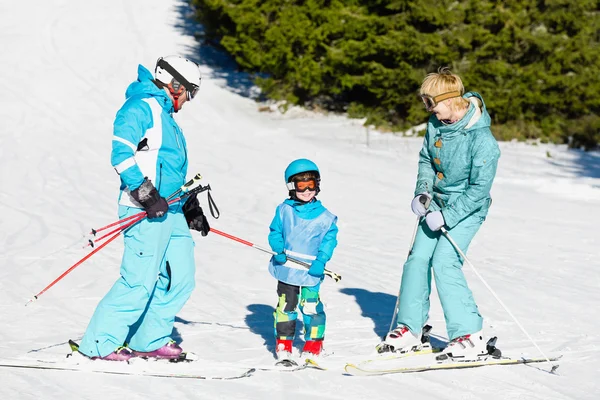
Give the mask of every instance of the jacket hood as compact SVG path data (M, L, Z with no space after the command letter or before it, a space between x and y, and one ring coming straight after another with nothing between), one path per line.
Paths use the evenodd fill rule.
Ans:
M156 85L153 81L153 75L148 69L141 65L138 65L138 76L137 80L131 83L126 90L126 100L134 96L140 96L144 98L150 97L154 97L165 110L170 113L174 112L173 105L171 100L164 90L156 86Z

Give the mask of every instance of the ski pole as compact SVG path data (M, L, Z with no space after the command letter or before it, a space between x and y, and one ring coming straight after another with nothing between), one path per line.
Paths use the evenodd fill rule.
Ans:
M109 236L117 232L120 232L127 228L133 224L141 220L146 217L146 213L144 212L135 215L139 217L133 220L129 218L123 219L126 223L96 239L95 240L89 239L88 242L83 248L90 246L93 248L96 244L104 239Z
M394 310L393 316L391 320L389 332L396 328L397 323L396 319L397 317L400 299L400 290L399 290L397 299ZM411 255L418 228L420 221L421 217L417 216L416 222L414 228L410 245L408 253L407 258ZM384 339L385 341L385 336Z
M204 186L199 185L182 196L168 201L169 205L179 201L191 194L196 193L202 192L211 189L210 185ZM118 231L124 229L123 225L102 236L93 240L88 238L88 243L82 247L84 248L89 246L93 247L99 242L105 238ZM132 222L136 222L142 219L146 216L146 212L143 211L132 216L124 218L116 222L124 222L131 221L133 218L138 217ZM213 211L212 206L213 204L217 212L216 206L209 193L208 195L209 199L209 205L211 205L211 214L216 218ZM111 224L113 227L116 223ZM171 198L172 196L168 197Z
M171 204L183 198L181 195L179 198L172 200L173 198L181 193L186 194L197 186L202 178L201 174L198 173L190 180L183 185L166 199ZM122 224L124 222L146 214L145 210L141 212L119 220L113 223L107 225L103 227L96 229L92 229L90 233L95 236L97 232L99 232L114 226Z
M551 363L551 361L541 349L534 340L516 318L508 308L502 301L494 291L483 278L479 273L447 231L443 226L441 230L444 235L450 242L466 263L468 264L475 274L483 283L486 287L492 294L499 303L515 322L517 325L525 334L538 350L542 356L546 359L547 362ZM553 374L559 366L558 364L554 364L549 372Z
M399 306L400 298L400 290L399 288L397 299L394 310L393 316L390 323L390 329L387 331L390 332L395 328L397 324L396 320ZM407 261L412 252L413 247L415 241L418 228L421 218L421 216L417 216L416 221L414 228L409 249L407 256ZM421 195L419 200L423 205L426 210L429 208L431 201L431 197ZM401 282L400 285L401 288ZM385 341L385 335L384 338Z
M103 230L106 228L114 226L118 224L122 225L108 233L107 233L100 237L93 240L88 238L88 242L83 248L90 246L94 248L94 245L108 236L118 231L123 229L123 223L130 221L135 219L135 223L136 222L142 219L147 215L146 211L142 211L131 216L124 218L98 230L92 230L92 234L95 235L99 231ZM167 201L169 205L181 200L183 198L179 197L178 198Z
M146 212L145 211L135 214L139 217L136 219L129 217L125 218L110 225L113 226L121 221L126 221L127 223L119 228L114 230L116 233L99 246L73 265L36 295L25 304L25 306L35 301L45 292L66 276L70 272L119 236L124 231L146 217ZM209 190L210 186L204 187L192 187L196 185L197 181L201 179L200 174L197 174L193 179L189 181L175 192L167 198L171 199L181 192L185 195L170 202L175 202L194 190L198 191ZM103 238L107 236L108 235L104 235Z
M57 278L48 285L25 304L25 306L35 301L44 293L62 279L69 273L74 269L111 242L119 236L124 229L115 234L106 241L99 246L73 265ZM131 223L127 225L127 228L140 221L136 220L136 221Z
M230 239L254 248L256 249L272 255L276 255L277 253L242 239L210 227L210 231ZM336 282L340 281L342 277L338 274L329 270L325 269L324 274L332 278ZM288 260L304 267L308 269L311 265L308 263L289 257L287 257Z

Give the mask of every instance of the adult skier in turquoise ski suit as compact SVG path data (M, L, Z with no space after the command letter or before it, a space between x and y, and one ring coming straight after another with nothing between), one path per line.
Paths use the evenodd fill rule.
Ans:
M126 101L116 115L112 145L111 163L121 178L118 218L125 218L140 212L141 207L147 212L147 217L124 232L124 251L119 278L97 307L80 344L79 351L88 357L119 361L126 360L136 355L165 358L176 358L182 351L170 338L176 314L188 299L195 286L194 242L189 228L200 230L206 236L208 225L195 196L191 196L183 205L181 201L168 205L166 198L185 184L188 164L186 142L182 131L173 118L173 112L179 111L184 103L192 99L198 90L201 78L198 64L179 56L169 56L158 60L154 76L140 64L138 68L138 79L127 87ZM126 342L130 348L123 347Z
M412 249L403 269L397 318L397 328L388 334L384 342L397 351L406 351L420 347L421 331L429 316L432 271L444 314L448 336L450 341L444 353L453 358L474 357L487 351L482 329L483 321L462 270L463 260L440 230L443 225L464 253L485 219L491 204L490 192L496 172L500 151L490 129L490 118L481 95L474 92L464 93L462 82L458 76L445 70L426 76L421 89L421 96L428 110L433 114L429 119L423 145L419 155L418 174L414 198L411 205L413 212L421 218Z
M326 315L320 297L320 286L324 277L325 265L330 260L337 245L337 217L327 210L316 197L320 190L320 172L315 163L306 159L298 159L289 164L284 175L290 197L278 206L270 226L269 243L272 249L277 255L273 256L269 265L269 273L278 280L277 292L278 302L274 315L277 358L281 360L290 360L296 327L298 305L303 315L305 338L303 352L307 355L319 355L322 349L325 331ZM288 256L312 265L307 271L304 267L287 260Z

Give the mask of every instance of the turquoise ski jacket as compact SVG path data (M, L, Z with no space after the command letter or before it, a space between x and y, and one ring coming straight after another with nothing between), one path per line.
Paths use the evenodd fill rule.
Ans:
M144 67L139 64L137 80L129 85L126 92L126 101L117 113L114 123L112 143L111 164L120 176L121 182L120 205L140 207L130 196L129 192L138 188L146 176L150 179L161 195L166 198L182 186L185 182L188 164L186 142L182 131L173 118L172 114L174 110L172 101L164 90L157 87L152 80L154 76Z
M500 151L497 143L490 129L491 120L481 95L475 92L469 92L462 96L471 102L465 117L453 124L446 125L439 121L435 115L430 116L422 148L419 155L418 174L415 195L426 192L433 196L432 209L440 209L449 228L453 227L470 215L477 213L484 219L491 204L490 190L496 173Z
M315 258L326 264L330 259L337 244L337 217L327 210L318 199L305 204L291 199L287 199L277 207L275 215L270 226L269 243L273 251L277 253L285 252L287 256L303 261L310 265ZM308 274L308 269L289 261L284 264L276 264L272 257L269 267L269 271L273 277L288 284L299 286L314 286L320 283L321 279Z

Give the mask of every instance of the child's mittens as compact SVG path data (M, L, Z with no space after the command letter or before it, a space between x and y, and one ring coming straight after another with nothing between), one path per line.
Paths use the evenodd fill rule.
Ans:
M323 276L325 269L325 263L324 263L318 259L316 259L312 262L311 266L308 271L308 274L312 276L317 277L319 278Z
M287 258L285 253L280 253L273 256L274 263L279 264L284 264L287 262Z

